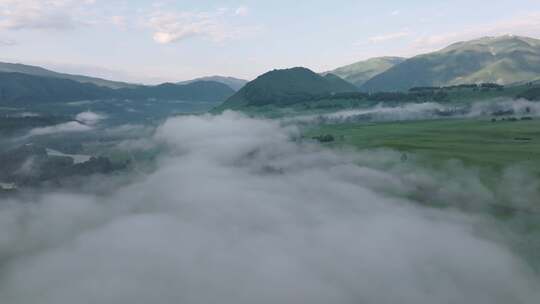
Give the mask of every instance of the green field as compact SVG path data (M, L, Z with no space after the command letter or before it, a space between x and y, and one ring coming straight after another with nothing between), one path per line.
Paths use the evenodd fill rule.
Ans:
M413 153L435 163L451 159L457 159L468 165L498 169L522 163L539 173L540 169L540 120L520 121L500 121L493 122L487 119L470 120L458 119L447 120L413 121L369 124L365 123L324 125L307 131L306 136L311 138L317 136L332 135L336 140L329 145L347 145L362 149L387 148L396 150L406 153Z

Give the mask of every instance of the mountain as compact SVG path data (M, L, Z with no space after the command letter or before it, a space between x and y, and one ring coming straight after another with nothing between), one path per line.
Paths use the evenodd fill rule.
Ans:
M455 43L439 51L410 58L367 81L361 88L366 91L399 91L409 89L413 87L432 86L445 86L472 83L483 83L490 82L504 85L532 80L540 78L540 40L525 37L513 36L501 36L499 37L487 37L470 41Z
M197 81L182 85L167 83L155 86L140 86L133 88L127 88L116 90L116 96L129 99L152 98L163 100L187 100L213 102L221 102L233 95L235 91L225 84L213 81Z
M382 73L405 60L405 58L397 57L379 57L377 58L373 58L363 61L358 62L345 66L336 69L328 72L323 73L323 75L330 74L328 73L334 74L351 83L359 87L360 87L367 81L377 75Z
M19 73L6 73L2 72L0 75L0 103L5 104L15 103L64 102L80 100L97 99L107 97L113 89L102 87L89 83L82 83L72 80L53 77L47 77L37 76Z
M243 79L233 78L235 77L213 76L209 76L207 77L203 77L177 83L181 85L186 84L192 83L198 81L212 81L222 83L228 86L234 90L235 91L237 91L241 89L248 81Z
M33 66L29 65L19 64L0 62L0 72L9 73L19 73L31 75L73 80L82 83L89 83L110 88L117 89L117 88L134 87L135 85L127 83L121 82L112 81L99 78L85 76L60 73L45 69L41 67Z
M248 83L240 90L226 101L219 109L231 109L240 108L244 106L259 106L271 104L278 105L286 105L308 100L316 96L335 93L350 92L358 91L356 87L334 75L328 75L324 77L306 68L300 67L281 70L274 70L266 73L258 77L254 80Z
M118 89L113 89L89 83L81 83L73 80L29 75L20 73L0 73L0 104L23 104L88 100L116 98L123 99L135 99L187 100L192 101L221 102L234 94L232 89L221 83L206 81L199 81L185 85L165 84L154 86L140 86Z
M331 84L332 88L332 92L353 92L358 91L358 88L351 83L334 74L329 73L323 76L324 79Z

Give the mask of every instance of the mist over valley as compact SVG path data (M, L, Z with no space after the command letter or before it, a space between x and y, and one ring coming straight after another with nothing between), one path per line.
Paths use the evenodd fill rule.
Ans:
M0 304L132 303L414 303L537 304L540 300L540 44L535 4L518 0L531 14L493 24L469 23L465 10L450 20L441 12L455 12L454 8L413 2L390 11L387 3L362 3L362 19L357 4L332 5L315 1L310 4L248 3L238 6L210 3L122 3L118 2L26 0L0 2L0 46L7 54L0 64ZM502 16L513 10L467 3L477 15ZM289 7L290 12L277 12L272 5ZM393 26L400 31L382 33Z

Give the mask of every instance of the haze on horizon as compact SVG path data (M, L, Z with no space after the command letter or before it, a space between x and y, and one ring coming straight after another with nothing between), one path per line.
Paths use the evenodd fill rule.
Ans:
M82 74L124 81L151 83L184 80L202 76L221 75L250 79L268 70L294 66L304 66L317 71L324 71L364 59L381 56L409 56L438 49L454 42L485 36L508 34L540 37L540 2L530 0L498 1L496 5L491 1L410 1L405 4L401 1L380 1L376 2L347 0L334 3L323 1L299 1L295 3L279 0L268 2L244 0L238 1L98 0L0 0L0 61L34 64L62 72Z

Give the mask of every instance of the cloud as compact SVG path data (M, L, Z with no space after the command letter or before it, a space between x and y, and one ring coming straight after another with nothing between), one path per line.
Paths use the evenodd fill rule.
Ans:
M242 6L238 7L235 11L235 15L240 16L247 16L249 13L249 8L245 6Z
M17 44L18 43L14 40L10 39L0 39L0 46L13 46Z
M374 36L368 38L369 41L373 43L380 43L389 41L403 38L411 36L411 32L407 31L401 31L399 32L391 33L382 35Z
M0 29L9 30L36 29L50 29L61 30L73 28L82 21L77 19L81 9L89 5L93 5L94 1L58 0L0 0Z
M78 121L86 125L94 125L105 118L105 116L104 115L89 111L84 112L80 113L74 118Z
M122 29L126 29L127 25L127 20L125 16L122 16L117 15L110 17L110 22L114 25Z
M73 121L75 122L69 122L56 125L52 126L36 128L32 129L29 133L29 136L33 136L53 134L59 133L74 132L79 132L88 131L92 129L92 128L86 125Z
M206 37L216 42L237 38L254 32L257 28L236 26L232 24L229 20L231 16L244 16L247 12L247 8L240 8L231 14L227 8L209 12L178 12L161 10L152 14L148 22L148 26L154 30L153 38L155 42L162 44L166 44L180 41L190 37L200 36L201 37Z
M74 121L59 124L51 126L35 128L29 131L28 136L33 136L46 135L60 133L82 132L91 131L96 124L101 120L106 119L104 115L96 113L89 111L88 111L77 114Z
M411 103L398 106L389 106L381 104L372 107L350 110L344 110L330 113L311 115L301 115L283 119L288 123L332 123L371 122L394 121L446 119L450 117L457 118L461 118L465 117L470 118L490 117L497 113L512 113L508 115L536 117L540 116L540 103L523 100L511 100L502 98L485 101L479 101L464 105L447 105L435 102Z
M299 132L293 127L282 127L278 122L252 119L229 112L219 116L202 115L171 118L160 127L150 141L163 148L155 172L122 186L114 183L109 190L96 195L69 193L46 193L21 199L0 199L0 265L2 269L0 296L3 302L14 304L115 303L334 303L537 303L539 279L518 255L509 250L510 245L490 238L485 233L498 231L481 218L449 210L422 207L406 199L419 187L407 180L423 181L423 190L442 191L441 199L462 202L464 196L476 205L493 198L473 176L466 178L454 165L447 176L427 175L417 168L381 171L358 164L383 162L400 157L392 152L352 154L330 151L308 143L295 142ZM114 177L101 177L101 183L114 181Z

